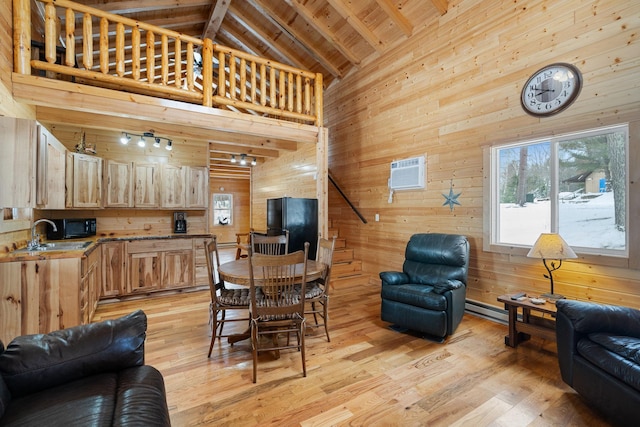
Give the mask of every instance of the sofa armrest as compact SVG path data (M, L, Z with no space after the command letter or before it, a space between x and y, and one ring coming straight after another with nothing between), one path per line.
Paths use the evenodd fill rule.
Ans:
M409 283L409 277L406 273L391 271L393 272L383 272L379 273L379 277L380 277L384 285L398 285L405 284Z
M0 356L0 373L13 397L18 397L88 376L104 372L116 372L125 368L144 364L144 343L146 336L147 320L144 312L140 310L118 319L78 326L45 334L27 335L15 338Z
M596 332L603 332L611 334L640 338L640 310L627 307L597 304L588 302L569 300L559 300L556 304L558 311L564 313L574 329L581 334L588 334Z

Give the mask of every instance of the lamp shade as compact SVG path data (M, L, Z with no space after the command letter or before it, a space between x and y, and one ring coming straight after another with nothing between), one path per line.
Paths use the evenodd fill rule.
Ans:
M560 235L555 233L542 233L537 240L534 245L528 253L527 257L544 259L559 260L565 259L578 258L576 254Z

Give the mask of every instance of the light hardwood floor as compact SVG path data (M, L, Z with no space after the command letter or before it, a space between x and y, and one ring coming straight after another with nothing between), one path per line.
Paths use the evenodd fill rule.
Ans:
M224 341L215 344L211 358L207 358L209 341L208 314L209 292L196 292L150 299L99 305L95 320L114 318L140 308L148 315L148 332L146 344L146 363L157 367L164 376L173 426L243 425L314 426L350 425L409 426L493 425L499 426L607 426L606 421L596 413L570 388L561 381L557 364L555 343L534 338L514 349L504 345L505 325L467 314L455 334L442 344L392 330L380 318L379 287L369 285L334 289L331 297L330 314L331 343L327 342L324 330L311 330L307 336L307 377L303 379L299 352L283 352L277 361L269 352L259 358L257 385L251 382L252 363L249 342L242 342L231 346ZM230 257L231 252L224 249L222 257Z

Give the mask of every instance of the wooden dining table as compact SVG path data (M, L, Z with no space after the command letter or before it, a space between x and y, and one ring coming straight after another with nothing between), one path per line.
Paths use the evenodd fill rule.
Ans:
M221 280L231 283L244 286L250 286L249 260L245 257L240 259L231 261L220 265L218 271ZM307 260L307 267L306 281L309 282L320 278L324 270L324 264L311 260ZM263 278L261 269L254 267L254 280L259 284ZM296 278L302 282L303 270L303 264L296 264Z
M218 274L221 280L233 284L249 287L250 283L249 260L246 258L242 258L221 264L218 269ZM317 262L313 260L307 260L307 268L306 281L309 282L320 278L324 270L324 266L321 262ZM250 327L247 330L241 333L228 336L228 342L231 344L250 338ZM258 285L263 278L262 268L254 267L254 279ZM302 282L304 264L297 264L295 274L298 281Z

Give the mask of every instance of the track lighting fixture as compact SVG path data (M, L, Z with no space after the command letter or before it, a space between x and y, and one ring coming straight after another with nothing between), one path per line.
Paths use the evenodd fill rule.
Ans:
M127 145L131 140L133 136L138 137L137 145L142 148L146 146L146 139L144 138L149 138L153 140L153 147L158 148L161 146L162 139L166 141L166 145L165 148L170 151L172 148L172 140L164 137L159 137L155 136L153 132L145 132L142 134L138 134L126 132L122 132L121 136L120 141L123 145Z
M243 153L244 154L239 154L240 158L239 161L236 157L236 155L231 155L230 160L230 162L234 164L237 163L241 166L248 166L246 165L256 166L257 164L257 160L254 156L249 162L247 155Z

